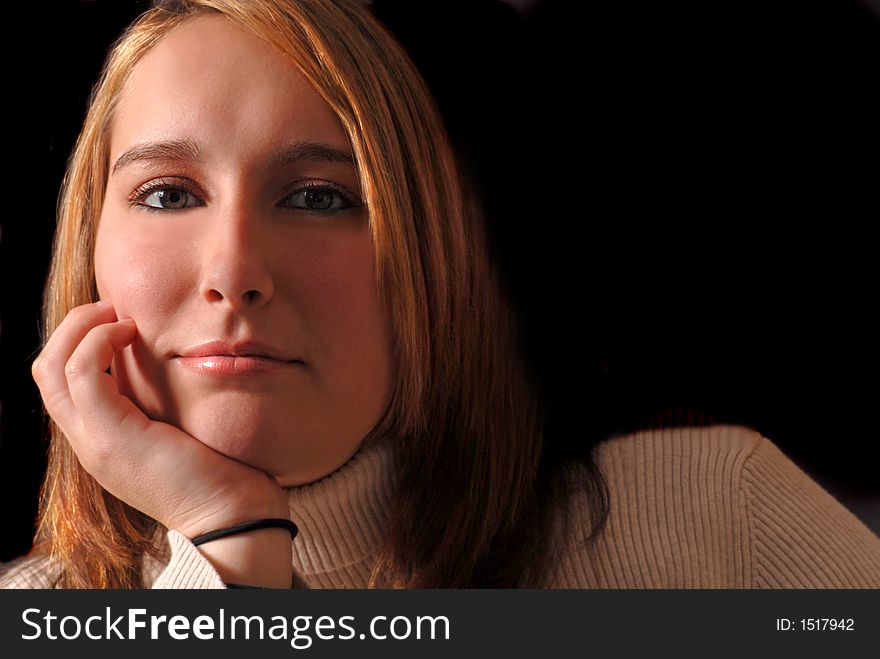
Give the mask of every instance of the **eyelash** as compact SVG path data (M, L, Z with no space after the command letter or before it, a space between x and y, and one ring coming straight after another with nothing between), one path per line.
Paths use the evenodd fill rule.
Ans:
M135 190L129 198L130 205L146 211L163 213L180 211L205 205L197 194L185 185L177 184L161 179L146 183ZM362 203L358 198L343 186L331 182L301 181L290 185L284 192L283 199L287 199L296 194L311 190L332 192L339 196L347 205L341 208L329 210L317 210L288 206L283 207L318 215L331 215L362 207ZM144 200L156 191L177 190L199 199L200 204L179 209L160 208L143 204Z

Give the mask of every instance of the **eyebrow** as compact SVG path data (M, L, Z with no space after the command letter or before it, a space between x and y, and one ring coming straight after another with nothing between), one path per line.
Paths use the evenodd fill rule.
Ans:
M114 163L111 174L115 174L123 168L133 163L158 160L165 161L197 161L201 159L201 149L194 140L185 139L142 143L134 145L123 153ZM305 140L296 140L284 144L270 155L268 162L275 166L283 166L300 160L348 163L354 166L354 157L346 150L340 149L327 144Z

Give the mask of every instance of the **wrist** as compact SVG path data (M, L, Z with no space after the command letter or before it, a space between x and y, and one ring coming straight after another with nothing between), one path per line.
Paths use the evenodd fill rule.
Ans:
M256 500L252 496L249 500L238 502L225 502L213 510L204 510L194 511L186 518L181 518L166 527L176 530L191 540L204 534L255 520L268 519L290 519L290 512L286 494L278 487L278 492L265 495Z
M203 534L191 539L192 543L197 546L226 537L268 528L280 528L286 530L290 533L292 541L298 533L298 528L296 524L287 518L264 518L262 519L254 520L222 528Z
M292 584L292 547L291 536L288 530L280 528L264 528L213 540L197 547L200 552L212 565L225 583L233 583L270 588L290 588Z

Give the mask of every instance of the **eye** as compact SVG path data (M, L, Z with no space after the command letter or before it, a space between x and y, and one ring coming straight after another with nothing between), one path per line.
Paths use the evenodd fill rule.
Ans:
M187 198L194 198L194 196L184 190L173 188L166 188L152 193L145 198L143 203L150 207L168 209L178 209L187 207ZM153 204L149 203L149 200L155 198L157 201Z
M146 184L134 193L132 201L146 210L157 211L179 210L195 206L202 206L200 200L188 191L180 187L173 186L161 181Z
M361 206L361 201L341 186L329 183L309 183L301 185L291 194L286 197L283 206L318 213L330 214Z
M304 182L299 181L289 186L279 205L284 208L295 209L317 214L333 214L361 207L362 203L360 199L341 185L329 182ZM175 185L167 180L158 180L147 183L134 192L130 198L132 205L151 212L160 212L175 211L204 205L201 199L179 184Z

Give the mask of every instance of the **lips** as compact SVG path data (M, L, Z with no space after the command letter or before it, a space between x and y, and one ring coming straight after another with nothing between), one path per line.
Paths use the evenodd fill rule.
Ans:
M298 358L264 344L253 342L243 342L235 344L223 341L210 341L184 350L179 353L178 357L211 357L215 356L234 357L254 357L286 362L302 362Z
M205 374L225 376L253 375L284 372L303 365L303 361L284 352L263 344L252 342L234 344L222 341L211 341L184 350L174 358L181 365Z

